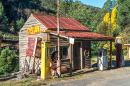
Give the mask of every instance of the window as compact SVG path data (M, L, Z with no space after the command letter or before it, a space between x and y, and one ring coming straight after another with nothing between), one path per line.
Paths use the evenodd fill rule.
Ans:
M68 58L68 46L60 46L60 53L62 57L62 59ZM56 45L56 51L58 51L58 47Z

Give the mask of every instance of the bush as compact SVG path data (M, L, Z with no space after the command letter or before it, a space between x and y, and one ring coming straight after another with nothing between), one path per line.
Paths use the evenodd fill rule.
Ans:
M14 70L16 61L14 56L14 52L10 50L8 46L6 48L2 50L0 57L0 72L7 73L5 72L9 73L13 71Z

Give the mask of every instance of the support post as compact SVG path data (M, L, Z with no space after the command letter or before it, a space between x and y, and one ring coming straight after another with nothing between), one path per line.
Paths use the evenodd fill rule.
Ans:
M72 76L72 44L70 42L70 76Z
M112 41L110 41L110 67L112 67Z
M128 57L129 59L130 57L130 47L128 47L128 52L129 50Z
M61 67L60 54L60 40L59 33L60 35L59 30L59 0L57 0L57 27L58 39L58 54L57 67L57 72L60 78L61 74Z
M34 72L34 68L35 62L35 58L34 56L33 64L32 71L32 75Z
M127 45L127 58L129 58L129 53L128 52L129 50Z

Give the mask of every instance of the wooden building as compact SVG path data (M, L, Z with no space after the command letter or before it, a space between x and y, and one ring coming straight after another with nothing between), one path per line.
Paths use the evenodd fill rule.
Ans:
M90 68L91 66L91 41L111 41L111 44L114 39L115 39L114 37L106 36L99 34L91 32L89 29L74 19L66 17L67 18L61 17L60 18L60 52L62 55L62 65L69 67L70 53L70 43L72 43L72 67L73 69L77 69ZM34 57L26 56L26 53L28 38L31 37L36 37L43 38L44 34L40 32L39 33L35 33L31 35L29 34L34 32L26 32L28 31L27 28L32 27L39 26L40 30L40 31L45 30L49 30L53 31L50 34L51 51L57 51L57 36L58 38L57 29L57 18L54 16L45 15L35 14L31 14L21 29L19 33L19 70L22 71L23 71L24 68L25 58L26 57L26 64L25 69L27 69L27 66L30 65L30 69L31 69L33 65L33 61ZM35 58L35 61L34 68L40 70L40 58ZM38 65L39 62L39 67Z

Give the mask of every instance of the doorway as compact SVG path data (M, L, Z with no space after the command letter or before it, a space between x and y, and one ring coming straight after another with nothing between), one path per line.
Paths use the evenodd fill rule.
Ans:
M73 47L73 57L74 67L73 65L74 69L78 70L81 69L81 48L80 50L81 46L81 42L75 42L75 43Z

